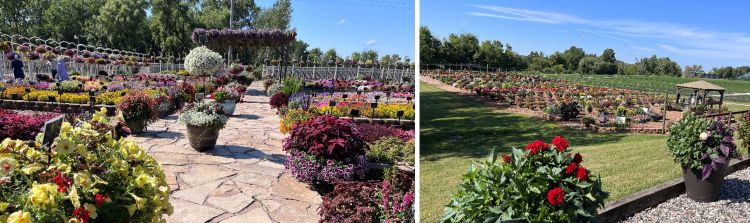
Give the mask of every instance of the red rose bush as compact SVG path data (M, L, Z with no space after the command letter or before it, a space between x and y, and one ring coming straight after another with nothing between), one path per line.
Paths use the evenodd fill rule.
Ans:
M589 222L594 220L598 208L603 206L608 194L602 190L602 184L599 177L590 173L583 165L583 157L579 154L573 155L565 138L558 136L553 139L551 145L539 140L528 144L524 149L513 148L511 153L502 156L502 160L498 160L494 150L486 161L473 163L465 175L458 191L447 205L441 222L496 222L506 220L525 220L531 222Z

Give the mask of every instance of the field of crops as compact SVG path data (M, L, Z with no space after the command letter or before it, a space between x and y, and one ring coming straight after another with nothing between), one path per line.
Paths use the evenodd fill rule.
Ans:
M602 87L628 89L662 93L667 92L674 92L676 84L690 82L700 80L704 80L728 89L725 94L750 93L750 81L742 80L722 80L712 79L690 78L684 78L665 76L655 76L633 75L629 76L619 75L586 75L564 74L543 74L544 77L564 80ZM750 95L744 95L740 96L728 96L725 98L727 101L750 102Z

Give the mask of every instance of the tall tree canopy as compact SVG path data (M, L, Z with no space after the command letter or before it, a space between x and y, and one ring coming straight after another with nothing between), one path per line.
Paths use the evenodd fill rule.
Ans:
M87 38L90 43L106 47L128 50L133 50L142 52L151 50L150 33L147 28L148 20L145 10L150 6L146 0L108 0L100 9L98 15L94 17L92 26L87 29Z

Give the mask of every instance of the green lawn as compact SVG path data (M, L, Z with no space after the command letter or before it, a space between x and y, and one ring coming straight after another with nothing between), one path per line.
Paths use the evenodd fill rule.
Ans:
M676 84L700 80L704 80L723 87L727 89L726 94L739 93L750 93L750 81L744 80L705 79L697 78L685 78L665 76L628 75L587 75L565 74L545 74L540 76L556 79L559 79L591 85L614 88L638 90L649 92L657 92L662 94L666 92L674 92ZM750 102L750 96L730 96L725 99L731 101L735 101Z
M481 102L449 92L440 89L422 82L420 88L420 129L420 178L421 222L436 222L442 215L442 210L452 194L471 161L486 156L493 146L506 153L512 146L521 147L536 139L550 141L555 135L561 135L569 139L572 148L582 154L584 158L583 165L602 177L605 190L611 193L609 202L644 189L680 177L679 168L673 162L665 147L666 136L637 134L595 134L563 128L552 122L546 122L520 115L504 113L493 107L484 106Z

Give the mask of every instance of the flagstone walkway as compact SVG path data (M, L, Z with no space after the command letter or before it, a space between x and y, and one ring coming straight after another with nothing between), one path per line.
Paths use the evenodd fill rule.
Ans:
M172 192L170 199L175 213L167 218L168 223L192 223L215 222L237 223L242 222L318 222L318 207L321 202L321 196L293 178L283 169L286 156L282 150L282 142L284 135L279 132L279 118L268 104L269 97L265 95L261 82L256 82L249 87L243 103L238 104L234 115L229 120L225 129L221 130L216 147L206 152L198 152L189 146L186 134L186 127L178 123L176 113L149 125L147 132L129 137L137 142L161 164Z

